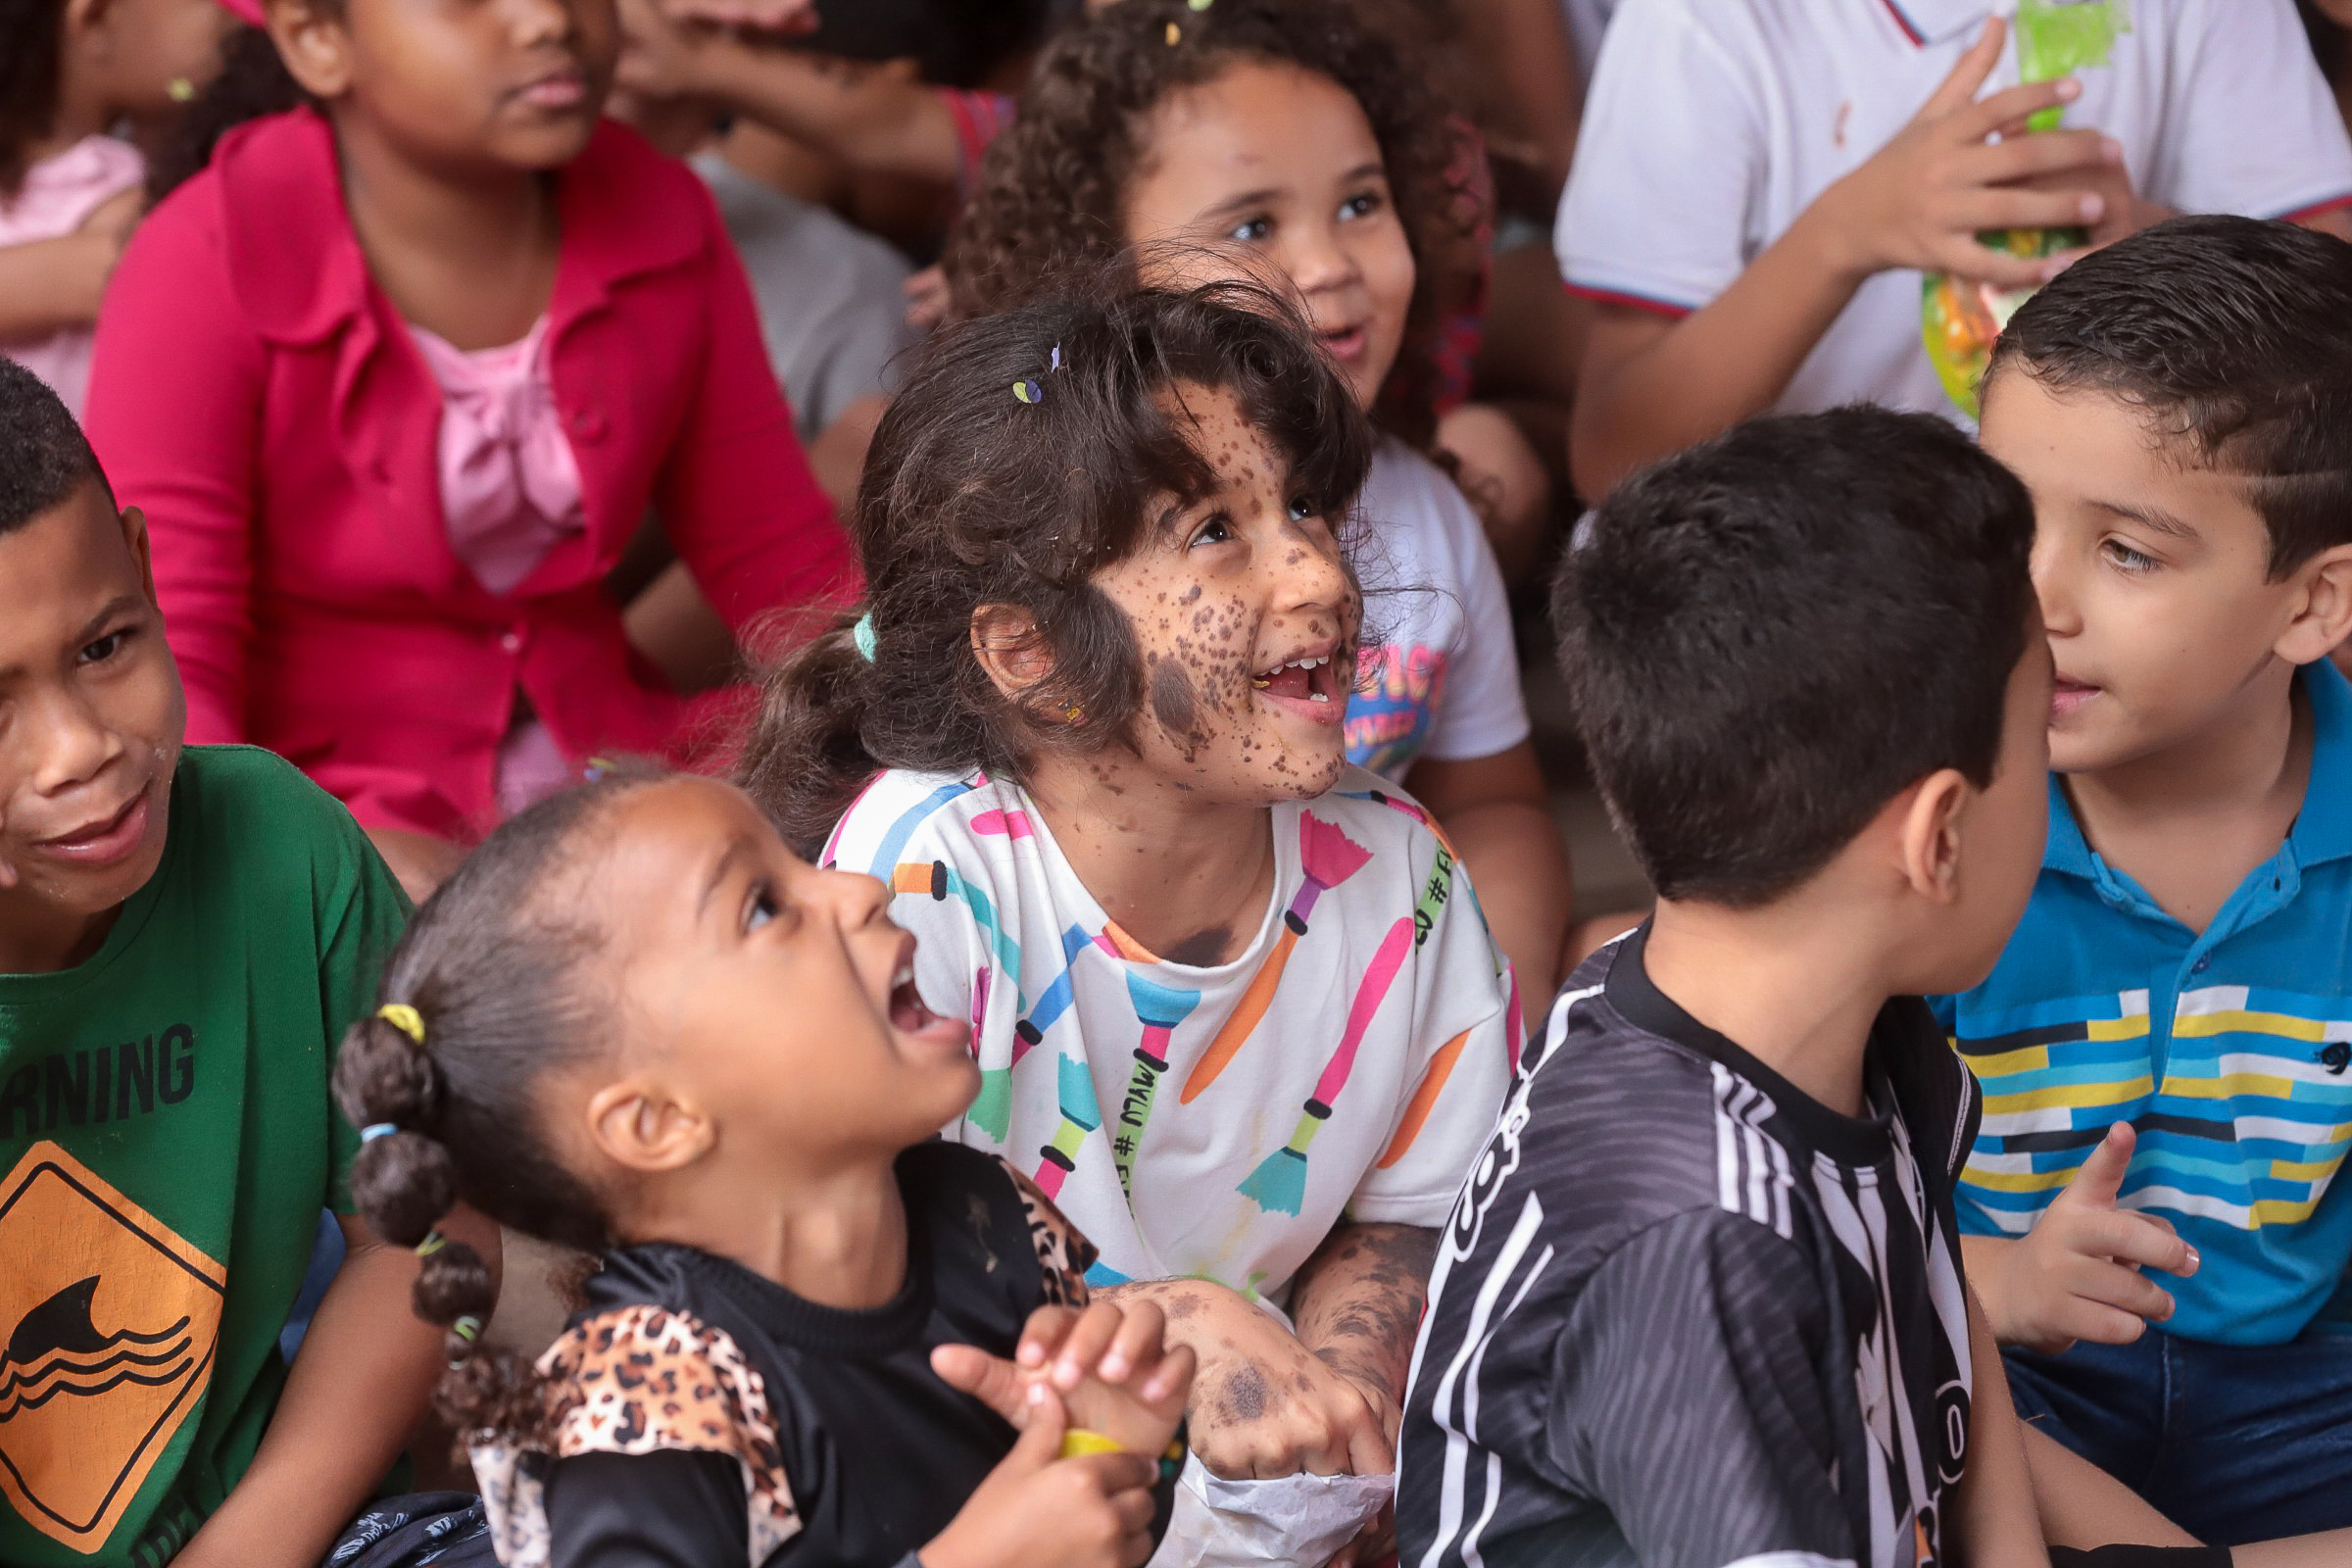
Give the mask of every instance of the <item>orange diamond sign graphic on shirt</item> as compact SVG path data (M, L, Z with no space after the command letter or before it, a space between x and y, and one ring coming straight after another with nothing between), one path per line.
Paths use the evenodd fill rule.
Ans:
M0 1494L37 1530L76 1551L96 1553L194 1408L213 1369L223 1300L224 1270L57 1145L44 1140L28 1150L0 1187Z

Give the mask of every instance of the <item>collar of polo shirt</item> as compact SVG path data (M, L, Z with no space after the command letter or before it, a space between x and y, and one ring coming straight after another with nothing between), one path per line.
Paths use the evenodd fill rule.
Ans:
M2006 17L2015 14L2014 0L1995 5L1983 0L1874 0L1886 11L1916 47L1973 34L1988 15L1998 12Z

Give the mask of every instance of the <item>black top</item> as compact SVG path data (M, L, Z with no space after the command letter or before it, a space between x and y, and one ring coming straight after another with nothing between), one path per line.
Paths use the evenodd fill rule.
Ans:
M1713 1568L1764 1557L1779 1565L1942 1563L1940 1501L1962 1473L1970 1412L1968 1325L1951 1194L1981 1112L1976 1086L1917 999L1890 1000L1875 1022L1866 1061L1866 1117L1835 1113L1662 995L1642 969L1646 927L1591 959L1569 980L1451 1221L1438 1261L1401 1436L1398 1524L1404 1563Z
M867 1310L843 1310L812 1303L729 1261L690 1248L657 1243L612 1251L587 1287L588 1303L541 1365L571 1397L547 1453L488 1454L486 1486L506 1560L530 1559L538 1545L554 1568L760 1568L760 1564L892 1568L939 1534L1015 1441L1013 1429L986 1405L942 1384L928 1366L934 1346L964 1343L1009 1358L1030 1313L1050 1301L1083 1302L1091 1250L1045 1199L995 1158L956 1146L930 1142L903 1153L896 1166L909 1220L907 1281L895 1300Z

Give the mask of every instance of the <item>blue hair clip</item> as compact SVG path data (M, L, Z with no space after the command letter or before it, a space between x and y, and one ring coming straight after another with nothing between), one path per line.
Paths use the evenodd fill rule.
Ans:
M369 1125L362 1129L360 1135L363 1144L368 1143L380 1138L394 1133L399 1130L395 1124L384 1122Z
M875 662L877 641L872 616L869 612L860 615L852 628L854 642L862 659L869 664Z

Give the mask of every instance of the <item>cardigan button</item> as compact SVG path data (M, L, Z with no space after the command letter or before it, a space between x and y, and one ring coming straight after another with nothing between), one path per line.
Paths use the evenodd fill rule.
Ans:
M502 649L511 654L517 653L522 645L522 637L518 632L511 630L502 635L500 642Z
M601 440L608 428L607 420L600 411L589 409L574 414L570 421L571 428L575 436L585 440L594 441Z

